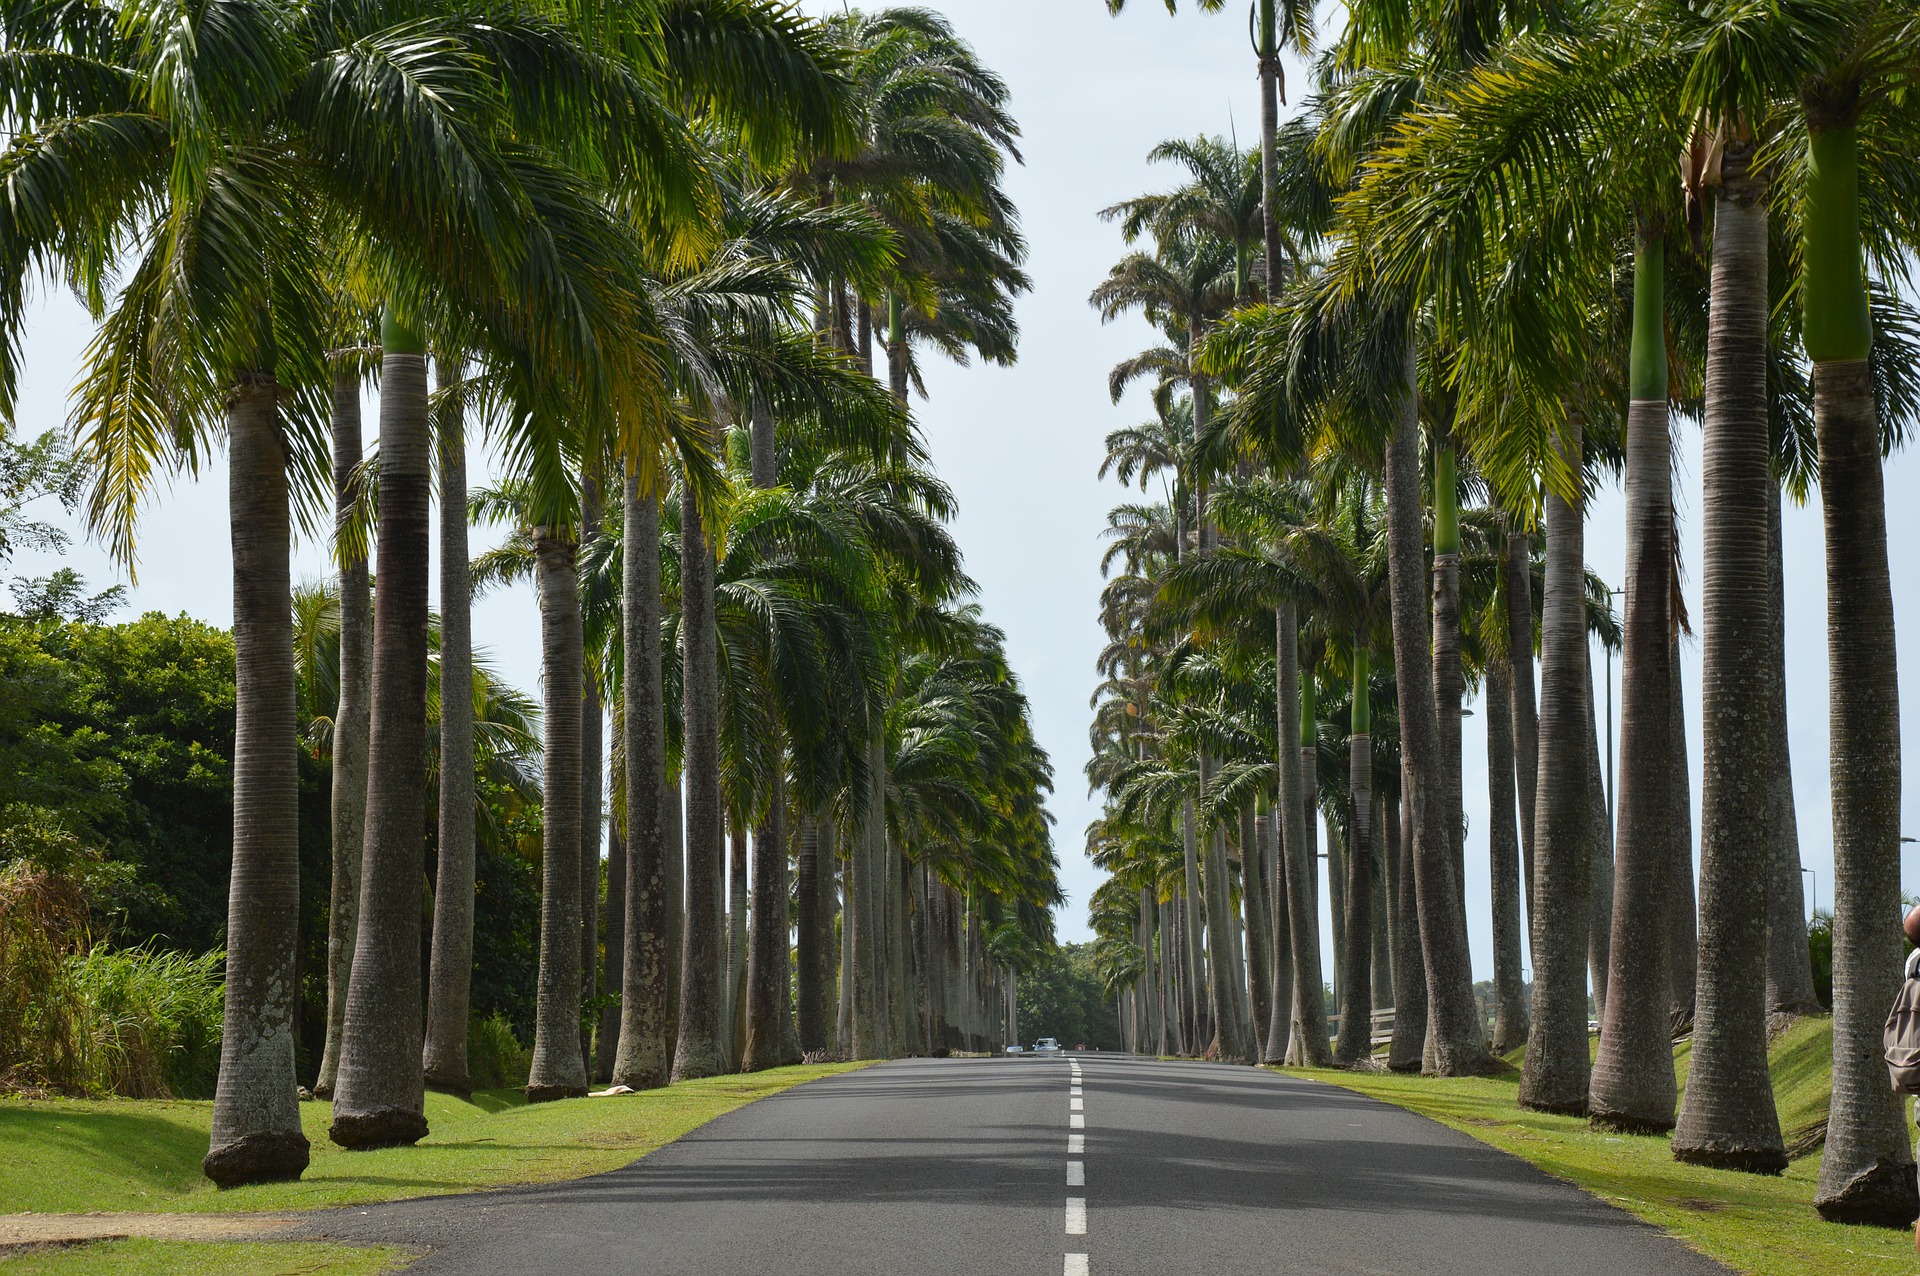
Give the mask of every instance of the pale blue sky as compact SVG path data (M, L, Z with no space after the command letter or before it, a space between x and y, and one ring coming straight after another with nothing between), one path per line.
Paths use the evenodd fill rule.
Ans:
M1095 218L1096 209L1174 180L1144 163L1146 151L1163 138L1236 130L1243 144L1257 139L1257 89L1243 11L1168 16L1161 5L1138 0L1121 18L1109 18L1100 0L953 0L941 7L1011 85L1027 163L1008 177L1032 247L1033 292L1020 301L1021 357L1012 369L934 365L928 374L930 401L917 407L938 466L960 499L956 531L990 619L1007 631L1010 655L1033 704L1037 730L1057 769L1057 843L1070 902L1059 919L1062 938L1086 938L1085 900L1098 879L1081 852L1085 824L1094 812L1083 778L1092 663L1103 639L1097 624L1099 530L1121 490L1094 480L1106 431L1150 414L1142 392L1115 408L1106 399L1105 371L1151 338L1138 320L1101 327L1085 297L1122 249L1118 233ZM1826 775L1825 608L1818 506L1787 513L1787 630L1791 735L1804 861L1817 871L1821 903L1830 903L1831 861ZM147 513L134 609L187 612L224 626L231 615L223 460L200 480L179 482ZM38 303L27 344L19 426L25 433L59 423L88 328L83 313L64 296ZM1471 933L1479 978L1490 975L1484 735L1477 715L1465 723L1464 764ZM510 590L479 604L474 633L506 677L525 688L538 684L538 619L531 594ZM1900 457L1887 470L1896 605L1905 620L1920 591L1920 512L1914 508L1914 461ZM1689 596L1698 614L1699 484L1697 428L1680 430L1679 487ZM1616 585L1623 574L1621 498L1611 483L1593 498L1587 537L1589 563ZM1685 656L1695 802L1698 798L1698 647ZM80 544L69 559L99 585L117 578L97 546ZM298 550L296 575L318 576L325 568L315 545ZM1909 847L1902 861L1907 890L1920 885L1920 862ZM12 572L41 574L51 565L44 557L22 554ZM1915 641L1910 628L1899 643L1905 669L1914 669ZM1296 94L1307 82L1301 67L1288 65ZM1908 696L1902 721L1918 729Z

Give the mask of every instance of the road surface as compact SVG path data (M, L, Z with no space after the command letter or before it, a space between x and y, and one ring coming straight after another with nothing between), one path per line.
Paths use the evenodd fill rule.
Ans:
M348 1241L399 1243L429 1250L409 1276L590 1276L601 1273L737 1276L1151 1276L1187 1272L1552 1276L1724 1276L1725 1270L1622 1213L1505 1155L1423 1118L1332 1086L1241 1067L1074 1055L1051 1057L898 1061L813 1082L736 1110L622 1170L541 1188L346 1209L317 1216L312 1233Z

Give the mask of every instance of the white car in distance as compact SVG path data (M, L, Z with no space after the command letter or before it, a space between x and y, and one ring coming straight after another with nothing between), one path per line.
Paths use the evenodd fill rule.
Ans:
M1032 1051L1037 1054L1060 1053L1061 1047L1056 1039L1051 1037L1043 1037L1036 1042Z

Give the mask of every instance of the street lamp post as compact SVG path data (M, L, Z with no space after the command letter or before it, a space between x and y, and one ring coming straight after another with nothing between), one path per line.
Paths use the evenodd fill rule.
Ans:
M1802 867L1801 872L1812 877L1811 893L1809 909L1809 921L1817 912L1817 869Z

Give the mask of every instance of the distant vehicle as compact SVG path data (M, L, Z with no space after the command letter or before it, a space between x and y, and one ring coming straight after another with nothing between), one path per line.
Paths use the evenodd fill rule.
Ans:
M1061 1048L1056 1038L1045 1037L1038 1040L1033 1047L1033 1053L1061 1053Z
M1005 1049L1005 1054L1019 1054L1024 1052L1024 1048L1021 1044L1015 1043L1007 1046Z

